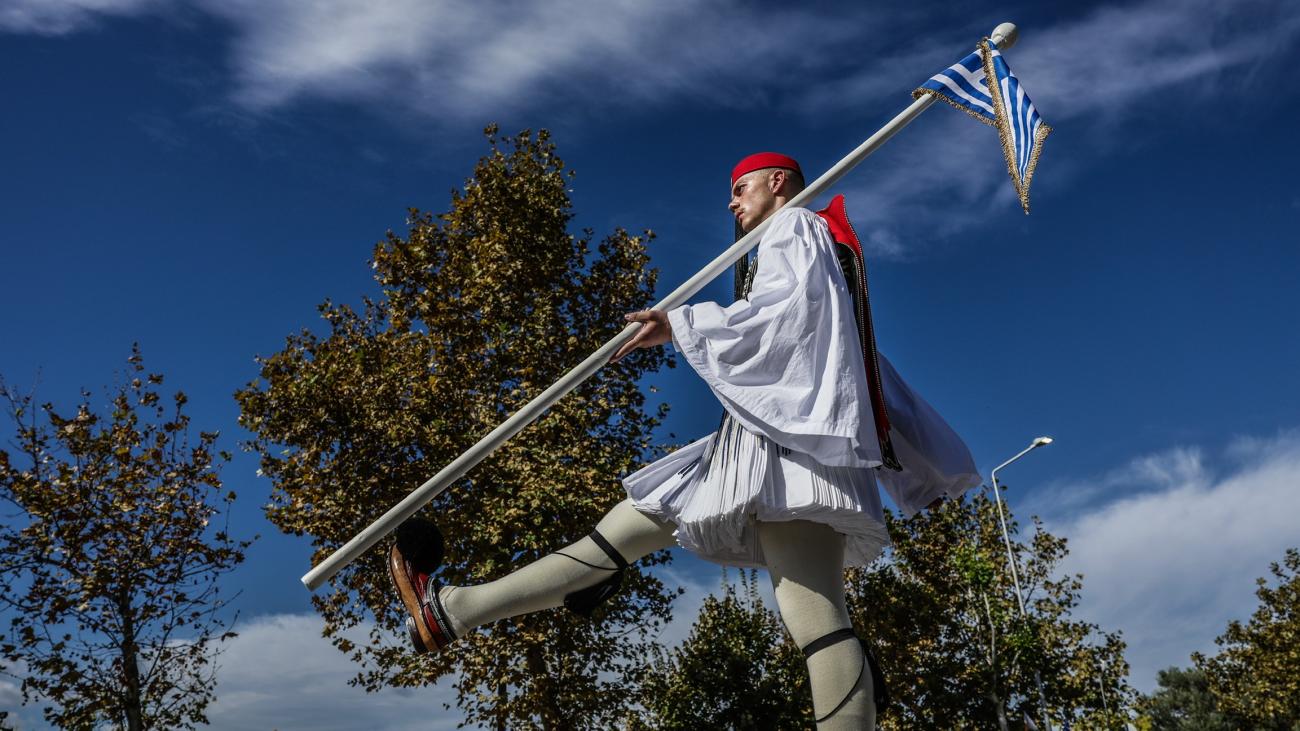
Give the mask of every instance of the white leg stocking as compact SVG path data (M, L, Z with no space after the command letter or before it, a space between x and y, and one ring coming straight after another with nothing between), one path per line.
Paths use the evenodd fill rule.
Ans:
M843 575L844 539L827 525L801 521L758 523L758 535L772 580L781 617L794 642L801 648L834 631L852 627L846 607ZM818 725L818 729L875 729L875 712L870 671L865 669L863 652L859 643L851 638L825 647L809 657L807 663L816 718L828 717Z
M451 619L456 636L460 636L477 626L513 616L561 606L567 594L592 586L608 578L617 566L590 537L585 537L558 552L546 556L498 580L475 586L442 588L439 598ZM631 563L652 552L674 545L673 525L641 513L634 508L630 500L625 500L613 508L595 528L627 562Z

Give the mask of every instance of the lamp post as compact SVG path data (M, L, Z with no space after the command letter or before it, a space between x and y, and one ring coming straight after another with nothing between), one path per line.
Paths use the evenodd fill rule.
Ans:
M991 479L995 495L995 504L997 508L1001 527L1020 612L1023 617L1026 612L1021 588L1018 577L1018 572L1010 540L997 479L997 472L1006 467L1035 449L1053 443L1053 438L1046 436L1042 436L1037 438L1025 449L1013 457L992 470Z
M1104 659L1098 657L1098 664L1100 672L1097 677L1103 708L1103 717L1108 725L1110 720L1108 704L1105 689L1105 674L1106 668Z
M1008 558L1008 563L1013 580L1018 606L1022 619L1027 617L1023 594L1019 581L1017 565L1010 540L996 473L1035 449L1053 443L1053 438L1046 436L1041 436L1034 439L1029 446L991 471L991 478L1000 524ZM1047 731L1053 731L1045 700L1040 673L1036 669L1035 676L1044 721Z
M1101 637L1102 643L1095 646L1097 653L1097 672L1096 677L1101 699L1106 726L1103 727L1108 729L1111 722L1109 706L1109 700L1106 690L1108 665L1102 651L1105 646L1106 636L1097 627L1090 629L1090 633L1095 632ZM1123 697L1121 693L1116 700L1115 718L1119 723L1121 729L1126 728L1128 723L1123 719L1127 718L1123 704Z

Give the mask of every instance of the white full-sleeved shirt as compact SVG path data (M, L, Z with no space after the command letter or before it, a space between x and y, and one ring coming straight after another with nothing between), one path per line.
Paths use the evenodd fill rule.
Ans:
M827 226L812 212L802 208L786 208L774 214L757 248L757 266L750 296L726 306L711 302L681 306L666 313L672 327L674 344L731 415L745 428L828 466L873 468L882 462L870 408L862 351L851 303Z

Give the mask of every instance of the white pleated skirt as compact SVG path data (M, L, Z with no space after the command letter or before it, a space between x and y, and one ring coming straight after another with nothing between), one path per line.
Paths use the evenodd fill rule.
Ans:
M727 416L717 431L646 466L622 480L624 488L638 510L675 524L675 539L684 548L705 559L725 565L761 567L765 564L755 525L757 521L772 522L803 520L826 524L845 536L845 566L865 566L876 559L888 542L879 493L872 468L826 467L805 455L782 447L763 436L748 431Z

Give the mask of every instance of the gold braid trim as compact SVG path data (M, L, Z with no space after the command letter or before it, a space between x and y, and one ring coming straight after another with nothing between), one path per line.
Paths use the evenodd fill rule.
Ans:
M1037 164L1043 143L1047 136L1053 129L1045 123L1042 123L1037 131L1031 153L1030 159L1026 170L1026 174L1024 182L1024 190L1021 196L1022 205L1027 216L1029 212L1028 195L1030 183Z
M918 99L924 95L929 95L948 104L954 108L967 114L973 118L985 124L992 126L996 126L995 122L991 120L968 107L960 104L956 102L949 97L933 89L919 88L912 92L913 99Z
M1001 91L993 65L989 40L986 36L979 44L986 80L993 102L996 120L995 126L998 130L1009 175L1027 216L1029 212L1028 190L1030 181L1041 151L1042 144L1051 129L1046 123L1041 124L1036 134L1024 180L1020 181L1015 164L1014 136L1007 115Z

